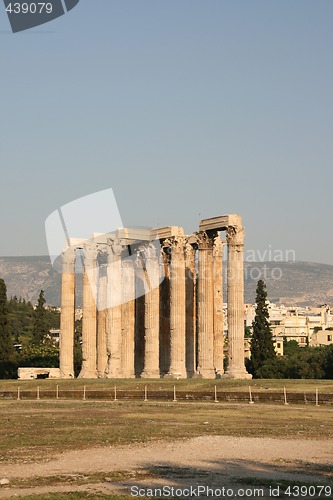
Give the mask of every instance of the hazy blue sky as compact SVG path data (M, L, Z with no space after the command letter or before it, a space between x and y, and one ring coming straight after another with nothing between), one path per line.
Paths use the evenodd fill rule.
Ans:
M47 254L44 223L47 216L61 205L96 191L112 187L125 225L181 225L188 232L195 230L201 218L232 213L242 214L246 231L247 250L295 250L297 259L333 264L332 200L333 194L333 1L327 0L81 0L78 6L65 16L32 31L12 35L2 2L0 6L1 103L0 165L1 255Z

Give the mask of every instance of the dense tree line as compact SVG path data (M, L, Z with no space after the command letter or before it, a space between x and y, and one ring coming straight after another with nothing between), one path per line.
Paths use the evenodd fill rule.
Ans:
M58 347L53 342L49 335L49 330L59 328L60 324L60 315L57 310L46 308L43 289L40 293L37 306L34 308L32 304L15 296L7 300L7 292L4 280L0 279L0 378L16 378L18 366L42 366L57 367L59 363L59 358Z
M260 367L255 374L255 378L299 379L333 379L333 345L317 347L299 347L296 341L289 341L284 340L284 356L276 356L273 360L269 360Z

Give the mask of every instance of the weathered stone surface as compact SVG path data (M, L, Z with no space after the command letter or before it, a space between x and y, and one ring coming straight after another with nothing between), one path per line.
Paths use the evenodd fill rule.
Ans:
M223 312L223 288L222 275L223 249L226 242L221 240L219 235L214 238L213 251L213 284L214 316L213 314L214 322L214 346L213 350L214 354L214 368L217 376L221 376L224 372L223 364L224 356L224 335Z
M210 230L222 231L227 230L229 226L241 226L242 222L241 217L235 214L231 214L229 215L221 216L208 219L201 220L199 227L199 231L212 231Z
M198 374L204 378L215 378L213 350L214 330L213 316L214 314L213 289L213 242L206 232L199 232L197 237L199 253L198 262L198 366L197 368Z
M135 361L134 357L135 349L135 307L134 292L135 284L134 263L130 260L125 260L122 265L122 304L121 308L122 320L121 326L122 334L121 359L121 373L124 378L131 378L135 377L135 372L134 367Z
M106 321L107 329L107 342L108 364L106 375L109 378L119 378L122 376L121 365L122 336L121 315L122 287L122 265L121 256L123 248L118 239L109 241L108 265L107 270L107 305L108 305Z
M196 316L196 278L195 255L195 247L189 242L190 238L187 238L185 257L186 275L186 366L188 377L193 377L196 370L196 337L197 333ZM194 243L193 238L191 238L192 243Z
M83 309L82 332L82 367L79 376L81 378L97 378L97 351L96 347L97 339L97 309L96 305L97 287L97 247L89 242L84 245L83 253L84 257L83 288Z
M247 372L245 368L244 357L244 284L243 261L244 237L244 230L243 226L229 226L227 232L228 254L228 339L229 361L228 370L224 376L230 378L253 378Z
M62 254L62 280L61 303L61 319L60 328L61 332L60 341L60 370L62 378L74 378L74 342L75 312L75 262L76 252L73 247L68 247Z
M18 370L18 378L21 380L26 380L37 379L38 376L52 379L64 378L59 368L54 368L32 367L19 367Z
M104 378L107 367L108 356L107 355L107 343L106 326L107 304L107 276L105 268L100 268L100 272L97 295L98 293L97 329L97 374L99 378Z
M159 287L154 286L154 283L159 281L159 263L154 245L150 244L144 249L146 270L146 278L144 282L145 290L145 310L144 325L145 331L144 338L145 342L144 353L144 368L141 377L144 378L160 378L159 355Z
M164 239L172 237L180 236L184 236L184 232L183 228L176 226L166 226L168 227L159 228L155 228L151 230L151 239Z
M116 237L123 240L136 241L147 241L147 242L151 241L152 237L151 230L150 228L121 228L116 231Z
M186 238L177 236L166 240L164 244L168 246L171 252L170 273L170 367L166 376L176 378L186 378L187 376L185 361L186 363L186 299L185 276L185 246Z
M154 229L122 228L110 234L95 234L92 240L77 244L77 248L83 248L84 267L83 278L83 300L82 365L80 377L85 378L103 377L114 378L141 376L147 378L166 376L177 378L200 376L204 378L222 377L223 371L223 303L222 256L224 243L218 231L227 230L228 254L228 317L229 369L223 376L237 378L248 378L244 363L244 297L243 252L244 231L240 216L233 214L200 221L200 232L185 237L182 228L175 226ZM61 377L71 377L73 372L74 309L75 283L74 265L75 249L63 256L61 339Z

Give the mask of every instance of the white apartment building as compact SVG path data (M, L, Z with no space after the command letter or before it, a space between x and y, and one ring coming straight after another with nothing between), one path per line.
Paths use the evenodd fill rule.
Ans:
M312 346L327 345L333 343L333 331L329 330L333 327L333 317L329 306L325 305L317 308L305 307L290 307L280 306L268 302L269 318L274 342L276 350L279 355L283 355L283 340L296 340L300 346L304 346L308 345ZM247 304L245 310L245 326L252 326L255 314L255 306L251 304Z

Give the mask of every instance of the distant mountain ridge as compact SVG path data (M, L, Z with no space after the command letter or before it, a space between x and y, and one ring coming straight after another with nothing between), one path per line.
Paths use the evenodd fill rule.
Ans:
M245 303L254 303L256 286L258 279L262 279L266 282L269 300L287 305L315 305L327 303L333 306L333 265L304 262L280 262L271 261L267 262L244 262L245 278ZM10 297L15 295L33 303L37 302L38 294L42 288L45 292L46 303L56 306L60 306L61 275L52 266L48 256L34 256L32 257L0 257L0 278L5 280L7 287L7 296ZM224 282L226 295L226 265L224 265ZM81 304L81 293L79 289L77 300L77 305Z

